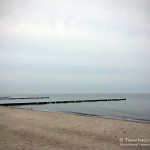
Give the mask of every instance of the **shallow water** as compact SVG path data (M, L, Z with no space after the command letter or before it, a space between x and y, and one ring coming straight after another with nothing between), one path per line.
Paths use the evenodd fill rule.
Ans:
M19 102L48 101L56 101L61 100L65 101L70 100L79 100L94 99L123 98L128 98L124 101L116 101L96 102L77 103L57 104L36 105L33 105L19 106L19 108L26 108L40 110L54 112L61 112L74 113L91 115L95 115L104 117L117 118L124 119L137 120L146 121L150 121L150 94L43 94L40 94L36 95L1 95L2 98L2 96L21 97L38 97L47 96L50 98L48 99L31 99L25 100L27 99L19 100L1 100L0 103L9 102Z

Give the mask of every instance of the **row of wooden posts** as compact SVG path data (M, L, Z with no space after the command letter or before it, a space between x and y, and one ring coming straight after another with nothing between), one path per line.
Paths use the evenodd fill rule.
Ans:
M10 100L23 99L49 99L49 97L0 97L0 100Z
M108 101L117 101L126 100L126 98L121 98L123 99L102 99L88 100L77 100L63 101L47 101L33 102L20 102L6 103L1 103L0 106L13 106L28 105L36 105L51 104L61 104L72 103L76 103L89 102L93 102ZM13 98L16 99L25 99L23 98ZM25 98L28 99L32 99L30 98Z

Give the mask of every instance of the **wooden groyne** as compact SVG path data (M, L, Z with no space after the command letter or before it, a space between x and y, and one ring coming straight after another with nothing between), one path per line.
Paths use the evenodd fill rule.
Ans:
M123 99L103 99L89 100L77 100L63 101L47 101L43 102L45 101L41 102L24 102L20 103L22 102L12 103L4 103L0 104L0 106L14 106L29 105L37 105L52 104L61 104L72 103L76 103L89 102L93 102L108 101L117 101L126 100L126 98L121 98Z
M48 99L50 97L14 97L16 98L10 97L0 97L0 100L11 100L24 99Z
M7 100L11 97L0 97L0 100Z

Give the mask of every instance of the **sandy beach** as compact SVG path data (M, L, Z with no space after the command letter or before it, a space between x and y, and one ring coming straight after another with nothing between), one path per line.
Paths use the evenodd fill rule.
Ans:
M122 150L126 149L141 150L146 150L150 149L150 141L148 141L150 138L150 123L145 123L126 121L110 119L96 117L82 116L69 114L57 113L44 112L32 110L21 109L6 107L0 107L0 150L110 150Z

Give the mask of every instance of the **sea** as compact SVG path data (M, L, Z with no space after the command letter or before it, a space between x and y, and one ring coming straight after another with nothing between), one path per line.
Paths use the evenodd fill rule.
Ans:
M11 95L7 94L0 95L0 97L4 97L5 96L18 98L21 97L27 98L28 97L48 97L50 98L40 99L18 99L12 100L4 99L0 100L0 103L6 103L29 102L50 101L60 101L81 100L88 100L103 99L126 98L126 100L118 101L105 101L93 102L73 103L68 103L37 105L32 105L14 106L20 108L39 110L41 111L56 112L67 113L81 115L93 116L118 119L124 120L128 120L144 122L149 122L150 124L150 94L128 94L124 93L126 94L23 94L15 94Z

